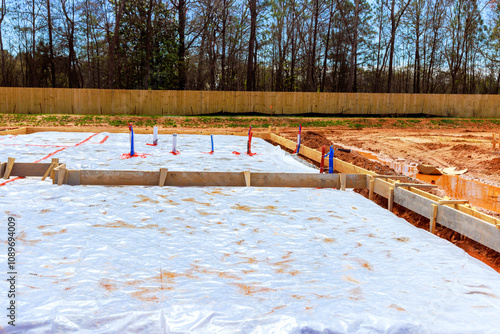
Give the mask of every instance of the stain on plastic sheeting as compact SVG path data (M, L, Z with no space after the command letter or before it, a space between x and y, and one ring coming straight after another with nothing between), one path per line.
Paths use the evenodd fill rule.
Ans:
M308 221L316 221L321 222L324 220L318 217L311 217L306 220Z
M106 291L111 292L117 290L117 288L116 284L112 283L111 280L107 279L101 279L99 282L99 286L105 289Z
M349 299L357 301L364 300L366 299L364 298L363 297L363 293L361 288L359 287L357 287L357 288L349 290L348 292L351 296L348 297Z
M231 195L226 194L221 191L221 189L214 189L216 190L208 191L204 191L205 194L210 195L216 195L229 196Z
M231 283L229 284L234 285L239 288L239 292L245 295L252 295L262 293L263 293L273 292L277 290L275 289L259 286L258 283L252 284L253 285L248 284L238 283Z
M323 241L327 243L335 243L336 241L335 239L331 238L324 238Z
M488 296L494 298L498 298L495 294L479 291L472 291L465 293L469 295L479 294Z
M243 273L247 275L252 273L256 273L257 271L254 269L249 269L247 270L242 270L242 274Z
M142 199L139 201L138 201L132 203L137 203L150 202L154 204L158 204L160 202L156 200L154 200L146 196L142 195L138 195L136 196Z
M302 300L305 299L305 296L297 295L291 295L291 297L298 300Z
M37 228L42 229L44 229L51 226L55 226L53 225L41 225Z
M248 212L253 211L254 208L244 205L237 204L233 206L230 208L234 209Z
M157 288L146 288L142 287L137 291L130 293L130 296L145 302L159 302L159 298L154 294L156 294L163 289ZM168 289L164 289L162 290L166 290Z
M96 224L91 226L96 227L117 228L143 229L157 229L159 225L155 224L150 224L143 226L138 226L134 225L118 220L117 221L105 224Z
M277 306L273 308L272 309L271 311L265 314L265 315L269 315L273 313L278 310L282 309L288 306L289 305L279 305L281 306Z
M209 207L212 205L210 203L206 203L200 202L193 198L189 198L185 199L182 199L182 201L190 202L201 205Z
M228 273L221 271L205 268L201 267L197 265L191 264L192 269L190 270L197 273L208 275L211 275L219 277L219 278L237 280L241 280L241 278L236 275Z
M253 257L244 257L243 258L247 260L242 262L244 263L247 263L254 264L259 262Z
M41 289L39 287L35 287L27 285L22 285L25 287L27 287L33 289Z
M398 241L401 242L405 243L409 242L410 239L407 237L399 237L397 238L393 238L393 239Z
M357 284L361 284L361 282L353 277L348 275L344 275L340 278L344 281L353 283Z
M368 269L369 271L373 271L373 268L368 261L361 259L356 259L355 261L362 267Z
M51 236L59 234L66 233L67 231L67 229L63 229L57 232L43 232L42 234L45 236Z
M406 312L407 311L403 308L395 304L391 304L391 305L387 307L400 311Z
M39 214L43 214L54 211L50 209L45 209L43 211L42 209L39 213Z
M4 211L6 215L16 218L21 218L21 215L16 214L11 212L12 211Z
M219 213L215 213L207 212L197 209L196 208L196 211L199 215L203 216L216 215L220 215Z
M27 245L33 246L42 241L41 239L35 240L25 240L26 234L25 232L21 232L16 238L16 240L20 241Z

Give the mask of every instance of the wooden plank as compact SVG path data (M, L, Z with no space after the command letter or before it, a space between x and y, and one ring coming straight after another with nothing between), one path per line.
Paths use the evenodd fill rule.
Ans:
M67 170L67 177L66 184L71 185L80 185L80 170Z
M51 163L14 163L12 170L10 174L11 176L34 177L43 177L47 171L51 167Z
M325 188L339 188L338 174L283 173L251 173L251 184L245 179L246 173L230 172L181 172L169 171L165 179L164 186L240 186L267 187L302 187ZM74 176L73 171L69 171L68 184L73 185L137 185L152 186L159 185L160 179L160 172L150 171L117 171L95 170L79 170L78 183L73 183ZM366 188L366 179L364 175L354 175L345 175L345 182L347 187ZM60 166L55 169L57 179L59 176Z
M426 184L408 183L398 183L398 182L393 185L396 187L412 187L429 188L434 188L438 187L436 185Z
M431 209L431 204L436 204L436 202L414 193L408 190L401 188L396 188L394 192L394 202L406 208L427 218L430 219L432 218Z
M4 171L3 178L5 179L9 179L12 170L15 162L15 158L13 158L9 157L8 160L7 164L5 168L5 173Z
M5 170L7 163L1 163L0 166L0 175L3 176L5 172Z
M466 204L470 202L467 200L441 200L437 202L439 203L437 204L442 205L451 205L462 204Z
M500 229L496 226L483 221L470 215L465 214L451 207L445 206L440 206L437 215L437 223L447 227L500 253Z
M0 135L22 135L26 134L26 131L27 127L21 127L23 128L19 128L13 129L0 131Z

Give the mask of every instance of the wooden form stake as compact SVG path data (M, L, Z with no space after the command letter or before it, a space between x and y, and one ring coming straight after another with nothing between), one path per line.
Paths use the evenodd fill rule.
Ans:
M13 158L9 157L8 160L7 166L6 167L5 172L3 176L4 179L9 179L11 172L14 166L15 158Z
M250 171L244 171L243 174L244 174L245 182L246 187L250 187L251 185L251 176Z
M498 139L495 134L492 134L492 140L491 142L493 146L493 150L494 149L496 148L496 144L499 144L499 149L500 147L500 134L498 134Z
M392 212L394 203L394 189L393 187L389 187L388 194L388 210Z
M55 168L54 169L55 173L56 171L57 181L55 177L53 181L53 183L57 182L58 185L62 185L64 183L68 173L66 168L66 164L62 164Z
M432 234L435 234L436 221L438 210L438 205L434 204L432 204L431 207L432 207L432 211L431 215L429 230Z
M162 187L165 185L166 177L167 179L168 169L164 168L160 168L159 186Z
M343 191L345 191L346 187L346 174L341 174L343 173L339 174L341 189Z
M372 200L373 200L374 188L375 178L371 176L367 176L369 185L369 199Z
M45 173L42 178L42 180L43 182L52 171L53 169L57 167L59 163L59 159L57 158L52 158L52 162L50 166Z

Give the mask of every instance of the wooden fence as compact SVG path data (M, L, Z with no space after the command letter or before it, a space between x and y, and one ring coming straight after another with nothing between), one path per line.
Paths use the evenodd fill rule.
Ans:
M0 113L33 114L141 115L176 116L201 115L220 113L248 113L252 112L273 115L322 114L341 115L409 115L424 114L445 117L489 118L500 118L500 95L461 95L342 93L255 92L182 91L111 90L85 89L18 88L0 87Z

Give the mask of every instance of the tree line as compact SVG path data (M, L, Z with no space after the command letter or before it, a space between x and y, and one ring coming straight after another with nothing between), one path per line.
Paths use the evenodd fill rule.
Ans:
M497 94L500 90L500 4L491 0L201 0L1 0L0 23L1 85L15 87L45 87L80 88L278 91Z

